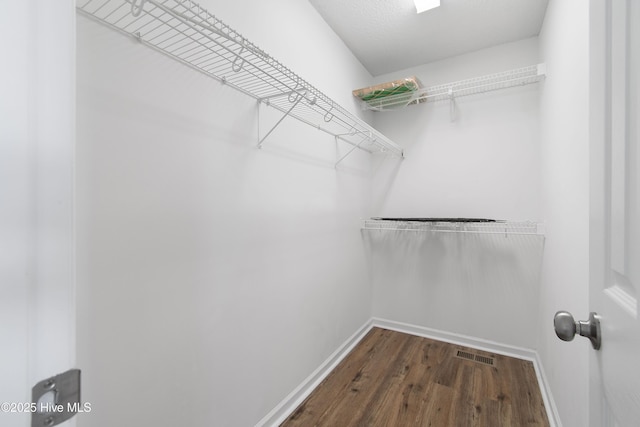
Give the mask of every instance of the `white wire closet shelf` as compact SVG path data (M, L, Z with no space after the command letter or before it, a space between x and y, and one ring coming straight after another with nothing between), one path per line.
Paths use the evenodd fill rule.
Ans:
M344 156L337 161L336 165L356 148L371 152L382 152L403 157L402 148L341 106L196 3L190 0L77 0L76 8L80 13L138 40L142 43L204 74L232 87L264 104L281 111L284 115L258 142L259 147L285 117L290 116L331 135L337 140L344 141L352 146Z
M421 220L401 219L375 219L365 220L362 229L364 230L395 231L432 232L455 233L495 234L508 235L544 235L543 225L539 223L528 221L484 221L480 220L470 221L462 219L458 220L439 220L437 219L425 221Z
M432 102L446 100L453 100L458 97L482 93L536 83L545 78L545 64L538 64L465 80L418 89L414 92L388 96L360 103L363 108L378 111L386 111L426 102Z

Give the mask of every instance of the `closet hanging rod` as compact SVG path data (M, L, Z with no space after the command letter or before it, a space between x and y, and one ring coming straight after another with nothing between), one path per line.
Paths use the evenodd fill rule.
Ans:
M383 152L402 157L402 148L337 103L210 13L192 0L78 0L77 7L78 12L137 40L141 43L237 90L257 100L259 104L272 107L302 122L325 132L346 143L368 152ZM304 92L303 99L293 96Z

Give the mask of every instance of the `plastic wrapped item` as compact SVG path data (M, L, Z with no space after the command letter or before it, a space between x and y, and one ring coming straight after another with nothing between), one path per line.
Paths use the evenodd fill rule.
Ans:
M413 100L413 95L417 90L421 88L421 82L414 76L351 91L353 95L361 100L371 109L388 109L393 106L405 106L411 104L417 104L418 100Z

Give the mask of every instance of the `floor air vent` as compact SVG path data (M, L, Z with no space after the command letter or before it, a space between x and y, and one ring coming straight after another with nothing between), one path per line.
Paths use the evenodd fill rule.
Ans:
M471 353L459 350L458 350L456 354L456 357L465 359L469 360L474 361L475 355Z
M460 350L457 350L456 357L459 358L468 360L480 363L491 366L495 366L495 359L491 357L484 356Z

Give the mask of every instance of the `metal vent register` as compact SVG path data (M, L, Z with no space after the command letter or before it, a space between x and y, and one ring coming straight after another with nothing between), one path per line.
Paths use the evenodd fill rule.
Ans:
M455 357L487 365L491 366L495 366L495 359L491 357L484 356L468 352L460 350L456 350Z

